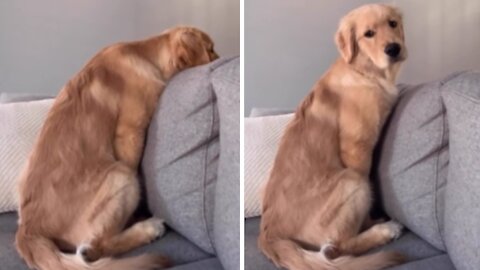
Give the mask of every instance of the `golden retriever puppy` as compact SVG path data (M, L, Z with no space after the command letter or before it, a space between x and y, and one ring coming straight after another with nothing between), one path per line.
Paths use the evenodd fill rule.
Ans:
M258 241L260 250L279 267L298 270L343 269L368 270L380 269L398 263L403 259L400 254L393 252L383 252L356 257L375 247L385 244L400 235L403 226L393 221L374 225L361 233L362 224L367 223L372 197L368 174L370 169L373 149L384 121L397 97L395 80L402 61L407 58L401 14L393 7L381 4L372 4L353 10L342 19L335 39L341 56L318 82L296 111L294 118L287 127L283 137L268 181L264 190L260 234Z
M165 257L158 255L147 255L119 260L98 258L117 255L149 242L165 233L162 220L154 218L139 222L128 228L124 227L139 203L140 189L136 174L144 143L145 132L167 80L181 70L210 62L218 57L213 48L214 44L208 35L192 27L176 27L155 37L140 41L116 44L102 50L61 90L50 111L27 163L20 177L19 190L20 197L18 229L16 236L16 248L29 267L41 270L90 269L150 269L166 266L168 262ZM74 254L64 253L65 251L78 252Z

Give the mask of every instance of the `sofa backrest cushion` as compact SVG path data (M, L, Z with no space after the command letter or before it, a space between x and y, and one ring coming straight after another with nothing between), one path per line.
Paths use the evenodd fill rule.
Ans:
M217 254L225 270L238 270L240 266L240 154L240 59L237 57L217 68L212 75L212 83L217 101L220 121L220 155L216 187L214 221L214 241Z
M445 231L444 235L446 248L456 268L460 270L470 270L479 269L480 265L480 72L466 72L443 84L442 95L445 103L450 133L450 160L447 187L445 197L445 215L443 219L445 224Z
M216 104L216 100L211 83L211 73L229 59L218 59L212 63L186 70L178 74L171 79L162 95L156 112L149 127L142 165L142 170L146 184L148 205L153 214L164 219L169 226L210 254L216 254L213 242L213 229L214 201L219 152L219 117Z
M400 97L384 129L384 133L377 147L378 153L378 164L373 165L374 173L379 181L383 205L388 215L393 218L398 220L438 249L445 250L442 238L443 230L444 196L448 164L448 134L445 111L440 94L441 82L433 82L414 86L403 86Z

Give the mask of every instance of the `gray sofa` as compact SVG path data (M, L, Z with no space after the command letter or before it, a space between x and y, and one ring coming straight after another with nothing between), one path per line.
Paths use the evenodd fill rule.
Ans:
M174 270L201 269L215 269L238 270L240 265L239 246L240 235L239 226L239 157L239 105L240 99L239 74L239 57L219 59L210 64L190 69L179 74L170 81L160 101L159 107L149 129L141 171L146 189L147 198L144 203L144 208L137 212L143 215L148 207L154 215L164 218L169 228L165 236L124 256L130 256L147 252L163 254L171 258ZM28 269L15 251L14 242L17 214L11 213L0 214L0 270ZM0 101L4 103L40 99L45 97L1 94Z
M372 214L377 217L384 211L389 216L402 222L407 229L401 238L379 249L397 250L408 256L408 261L404 264L389 269L392 270L480 270L480 78L480 72L468 71L454 74L442 80L414 86L400 85L401 96L388 121L376 149L371 177L378 195ZM245 219L245 270L276 269L259 251L256 244L260 218ZM288 110L254 109L251 115L256 116L269 115L288 112Z

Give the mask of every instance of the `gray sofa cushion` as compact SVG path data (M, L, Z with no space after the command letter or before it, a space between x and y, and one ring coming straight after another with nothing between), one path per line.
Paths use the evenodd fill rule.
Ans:
M445 207L445 242L451 258L457 269L464 270L480 269L480 137L480 72L467 72L445 83L442 88L442 95L444 99L447 113L450 132L450 162Z
M177 233L168 230L167 234L158 240L150 244L137 249L126 255L129 256L150 252L151 253L159 253L168 256L172 261L174 265L181 265L203 260L210 258L210 255L206 253ZM17 217L16 213L8 213L6 214L0 214L0 269L28 270L28 268L18 255L14 247L15 234L17 227Z
M207 259L196 262L191 263L177 266L170 268L167 269L172 270L223 270L223 268L220 262L217 258L209 258L211 259Z
M456 269L452 263L448 255L444 254L433 257L421 260L415 261L398 266L386 269L389 270L454 270Z
M410 231L405 231L400 238L386 245L382 246L370 251L370 253L376 252L381 250L390 251L396 251L402 253L406 257L409 262L437 256L441 255L446 253L437 249L427 242L412 232Z
M240 266L240 232L239 225L240 203L239 195L240 191L240 112L240 67L239 58L236 58L216 69L212 75L212 82L217 101L220 119L220 157L216 187L214 222L214 232L215 246L217 254L225 269L230 270L238 270Z
M397 240L376 250L372 251L373 252L381 250L394 250L400 252L406 256L409 262L411 262L444 254L443 252L437 249L414 234L415 233L407 232ZM250 218L245 221L245 270L255 270L259 269L266 270L275 270L277 269L260 251L257 246L257 241L259 229L260 218ZM435 269L433 268L424 268L427 269Z
M245 219L244 234L244 270L278 270L271 261L268 260L258 248L257 244L257 240L259 233L260 220L259 216L254 218Z
M424 239L439 249L446 250L442 239L443 229L444 194L447 174L448 156L448 133L445 112L440 94L441 82L433 82L403 89L402 94L384 130L383 139L379 144L379 158L378 166L374 168L379 179L384 208L389 215L398 220Z
M214 254L213 235L213 215L215 188L219 151L219 121L215 98L211 84L210 76L213 70L229 59L218 59L212 63L189 69L178 74L170 81L162 96L156 113L149 128L142 165L143 172L146 183L148 204L153 214L166 220L167 224L209 253Z

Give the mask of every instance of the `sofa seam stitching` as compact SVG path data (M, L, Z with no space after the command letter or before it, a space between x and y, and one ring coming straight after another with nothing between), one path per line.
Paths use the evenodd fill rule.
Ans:
M446 129L446 109L444 105L442 97L440 92L440 103L442 111L442 133L440 137L440 143L441 147L438 151L435 167L435 190L434 195L435 193L434 200L434 212L436 224L436 228L437 232L441 239L441 243L444 248L445 248L444 237L440 229L440 224L438 206L438 195L439 167L439 162L441 153L445 139ZM443 84L440 84L440 90L443 89Z
M466 95L458 92L459 91L453 91L454 94L458 96L462 97L469 100L470 101L476 104L480 104L480 100L478 100L469 96Z
M209 241L210 248L216 253L216 251L213 244L212 237L210 233L208 224L207 220L206 209L206 190L207 170L206 166L207 162L207 158L212 142L210 141L207 145L204 156L204 163L203 170L204 168L203 179L203 184L202 201L203 207L202 207L204 227L205 227L207 236ZM215 118L215 112L213 104L211 107L211 116L209 137L210 139L213 133ZM214 96L213 89L213 88L210 80L209 84L210 96L213 101ZM210 73L209 75L209 80L210 78Z

